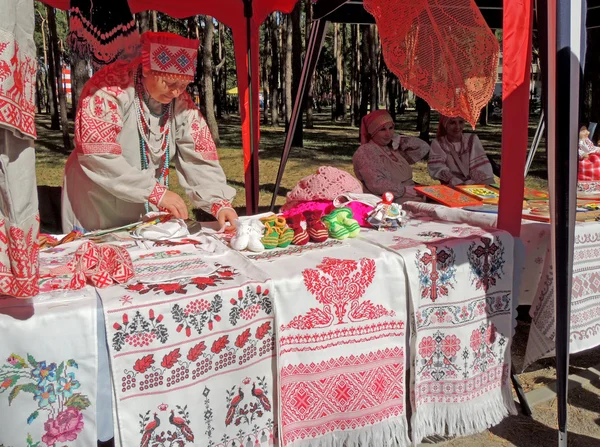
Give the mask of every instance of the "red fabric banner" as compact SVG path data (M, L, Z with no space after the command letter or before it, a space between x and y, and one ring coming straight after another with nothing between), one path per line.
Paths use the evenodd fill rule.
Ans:
M532 34L533 4L532 0L504 0L503 11L504 30L503 37L502 131L502 162L501 189L499 207L498 228L508 231L515 237L519 237L521 226L522 204L524 193L524 173L528 143L529 98L530 88L530 72L532 53Z

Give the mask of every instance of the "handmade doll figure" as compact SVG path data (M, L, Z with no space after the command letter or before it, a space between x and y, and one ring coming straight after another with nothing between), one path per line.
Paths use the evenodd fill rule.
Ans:
M580 128L578 149L579 161L578 180L583 182L588 181L596 181L600 180L600 148L594 145L592 141L589 138L590 133L584 125Z
M404 225L404 218L406 215L406 211L403 211L401 205L394 203L394 194L387 192L382 195L382 201L378 203L369 216L367 220L371 225L381 231L386 230L394 231Z

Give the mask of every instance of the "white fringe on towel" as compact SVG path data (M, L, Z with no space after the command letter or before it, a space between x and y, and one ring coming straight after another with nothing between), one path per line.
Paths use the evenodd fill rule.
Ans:
M312 439L298 440L286 445L286 447L401 447L409 445L407 421L405 416L388 419L376 424L354 430L340 431L329 433L316 439Z
M507 416L517 414L509 376L501 389L487 394L484 400L476 399L470 402L438 405L434 404L424 404L420 406L419 410L412 415L411 421L413 445L417 445L426 437L434 434L463 437L479 433L499 423Z

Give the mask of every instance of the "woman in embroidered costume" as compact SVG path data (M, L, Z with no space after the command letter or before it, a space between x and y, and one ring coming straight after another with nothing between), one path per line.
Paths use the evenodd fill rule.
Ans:
M474 134L463 134L464 119L459 117L455 118L448 117L441 115L437 135L431 145L431 152L428 163L428 169L432 178L439 180L443 185L453 186L465 184L482 184L489 185L495 182L492 167L478 137Z
M412 172L411 165L425 157L429 151L429 145L418 138L398 135L394 135L394 123L392 118L386 110L377 110L365 116L361 123L361 145L353 157L353 163L355 174L362 183L365 191L380 196L386 192L391 192L395 197L397 201L413 200L418 199L413 187Z
M82 93L75 124L75 149L67 161L63 189L62 211L63 231L68 232L75 228L87 230L105 229L138 221L141 215L152 209L164 209L181 218L187 218L187 208L182 198L168 189L169 162L174 159L179 181L194 205L212 213L223 227L226 221L233 223L237 216L230 203L236 191L227 185L224 173L218 161L217 151L206 122L186 91L187 85L194 79L198 42L169 33L146 32L142 37L142 57L130 62L116 62L99 71L86 85Z

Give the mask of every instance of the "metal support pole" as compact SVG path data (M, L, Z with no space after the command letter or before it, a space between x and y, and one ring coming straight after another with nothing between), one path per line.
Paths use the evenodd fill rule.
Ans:
M325 32L328 22L325 20L316 20L312 24L300 81L293 108L286 137L284 148L281 158L270 207L273 212L281 181L291 148L293 136L295 131L306 92L308 92L316 67L325 36Z

